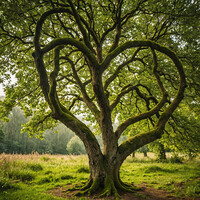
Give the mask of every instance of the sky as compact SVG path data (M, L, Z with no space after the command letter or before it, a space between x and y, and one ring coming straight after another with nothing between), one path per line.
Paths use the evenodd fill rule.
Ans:
M8 80L4 80L4 82L3 82L5 85L9 83L10 84L14 84L17 80L15 77L15 75L10 74L11 79L10 79L8 83ZM5 96L5 93L3 91L3 86L0 82L0 96Z

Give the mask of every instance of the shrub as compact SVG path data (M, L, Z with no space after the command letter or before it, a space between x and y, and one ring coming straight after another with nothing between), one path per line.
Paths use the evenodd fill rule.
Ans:
M47 176L49 177L44 177L39 180L38 183L39 184L43 184L53 182L57 182L61 179L60 178L52 176L52 175Z
M74 136L74 138L73 136L69 142L68 142L67 146L67 150L69 154L77 155L84 154L86 153L85 148L81 140L76 136Z
M44 156L40 158L42 161L49 161L51 159L47 156Z
M47 175L52 173L52 171L50 170L46 171L45 174L47 174Z
M194 196L200 196L200 180L197 179L197 180L191 182L191 181L186 184L186 193L187 195L192 197L192 196L196 197Z

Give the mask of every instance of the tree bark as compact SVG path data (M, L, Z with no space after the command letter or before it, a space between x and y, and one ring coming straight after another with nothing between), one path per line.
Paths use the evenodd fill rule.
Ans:
M119 171L122 163L123 163L121 159L120 160L119 155L115 155L115 157L111 160L112 159L107 159L106 156L102 156L103 159L96 161L98 162L93 162L93 158L92 157L89 161L90 171L91 171L89 181L82 189L83 191L78 193L78 195L86 193L90 195L94 193L98 190L98 191L101 190L102 192L99 197L103 197L107 196L114 195L116 199L120 197L118 193L118 191L131 192L133 192L133 187L122 182L120 178L120 174Z

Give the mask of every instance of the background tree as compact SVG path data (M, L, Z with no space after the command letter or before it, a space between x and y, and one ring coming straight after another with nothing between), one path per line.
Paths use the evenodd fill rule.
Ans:
M166 153L164 145L161 141L158 141L154 142L149 145L150 149L151 150L155 153L157 161L165 162L166 160Z
M119 171L121 165L128 155L139 148L159 138L163 135L167 122L183 99L187 77L190 89L198 92L199 80L192 76L192 68L199 69L198 59L192 55L198 55L199 48L198 31L199 6L198 1L190 0L167 0L159 1L149 0L85 1L38 1L31 2L27 0L22 1L18 0L13 2L5 1L1 3L2 16L1 21L1 33L2 37L1 58L1 80L9 79L10 74L15 74L17 83L13 85L7 85L5 100L1 103L2 117L8 114L14 105L20 106L27 116L33 116L23 129L31 135L35 134L42 135L45 129L56 125L59 120L74 132L83 142L88 155L91 174L89 181L83 192L94 193L101 186L105 189L101 196L113 194L118 197L117 189L131 191L129 187L120 180ZM102 152L92 130L76 116L82 114L83 119L98 127L98 132L102 133L103 147ZM118 140L122 134L127 134L131 137L118 146ZM190 96L195 99L196 106L199 102L199 94L195 93ZM119 124L118 128L113 130L113 124L117 117ZM191 100L188 96L187 101L188 106L192 106ZM185 94L191 94L189 89ZM189 35L190 30L195 33Z
M4 133L2 129L2 123L0 120L0 153L4 148L3 140L4 138Z
M86 152L84 146L82 142L79 138L80 137L75 136L71 138L71 139L67 144L67 150L69 154L78 155L87 153Z
M16 107L11 110L12 111L8 117L9 117L9 121L5 123L1 122L0 135L0 153L4 152L7 153L15 153L26 154L36 152L40 153L63 154L67 154L66 146L67 144L74 135L75 134L68 129L67 129L61 124L60 124L56 127L53 129L46 130L42 138L38 138L34 136L30 138L28 134L29 133L25 133L21 134L22 125L27 122L27 120L24 116L24 115L23 111Z

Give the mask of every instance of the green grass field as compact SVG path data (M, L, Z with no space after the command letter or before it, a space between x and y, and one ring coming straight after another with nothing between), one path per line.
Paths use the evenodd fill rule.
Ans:
M64 198L53 195L47 192L62 186L64 187L69 186L87 181L89 174L88 161L87 156L72 156L50 155L40 155L36 154L28 155L12 155L0 154L0 200L63 200ZM144 159L140 154L136 154L136 158L128 157L121 168L121 176L123 181L133 183L138 186L143 184L147 187L165 190L169 191L172 194L177 197L191 197L188 199L196 199L200 198L200 160L198 159L191 161L186 161L182 163L161 163L155 162L149 153L150 157ZM83 197L81 199L88 199Z

